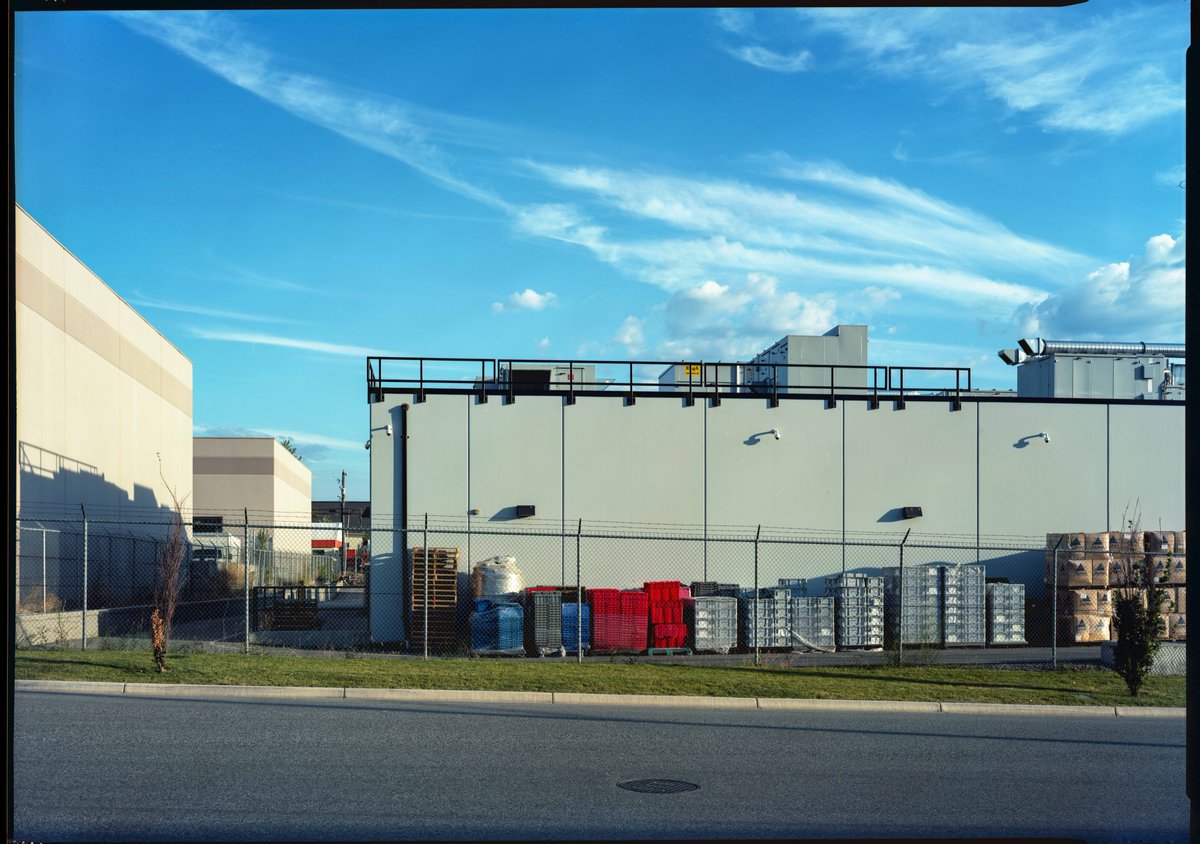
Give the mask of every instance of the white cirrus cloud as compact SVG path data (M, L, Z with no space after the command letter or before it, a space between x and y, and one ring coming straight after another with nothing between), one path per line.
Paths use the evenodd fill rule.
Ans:
M133 30L154 39L237 86L298 117L336 133L353 142L404 163L449 190L497 209L509 210L509 205L494 193L471 182L455 171L454 161L442 147L495 148L498 139L513 136L506 127L443 112L384 95L365 93L315 76L287 69L282 59L252 40L231 15L213 12L157 11L126 11L110 13Z
M936 87L939 96L981 93L1003 105L1010 113L1031 115L1044 129L1120 135L1169 115L1184 114L1183 52L1189 44L1190 4L1178 1L1121 7L1111 12L1086 9L803 9L755 13L771 21L757 29L770 32L774 50L784 39L791 54L821 50L821 65L905 79L921 79ZM727 32L750 39L739 48L746 51L763 46L748 35L756 28L744 17L731 29L718 17L718 24Z
M192 328L191 333L199 338L216 341L289 348L337 356L357 357L386 356L388 352L361 346L331 343L303 338L295 338L259 333L200 328Z
M1044 302L1019 308L1016 313L1017 327L1023 336L1042 336L1052 339L1077 340L1122 340L1158 342L1179 342L1184 336L1186 295L1185 238L1161 234L1148 239L1142 254L1125 261L1109 263L1092 271L1076 284L1049 297Z
M807 50L790 53L781 53L756 45L744 45L739 47L728 47L724 50L730 55L746 63L762 69L780 73L795 73L809 69L813 61L813 54Z
M492 307L493 311L498 312L518 310L540 311L553 304L557 297L553 292L539 293L527 287L524 291L517 291L513 293L503 302L493 302Z

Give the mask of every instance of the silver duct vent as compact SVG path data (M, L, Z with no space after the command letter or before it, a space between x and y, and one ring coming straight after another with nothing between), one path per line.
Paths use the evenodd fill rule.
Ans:
M1018 344L1025 353L1031 356L1054 354L1117 355L1159 355L1169 358L1186 358L1185 344L1135 342L1131 343L1058 341L1050 341L1037 338L1019 340Z

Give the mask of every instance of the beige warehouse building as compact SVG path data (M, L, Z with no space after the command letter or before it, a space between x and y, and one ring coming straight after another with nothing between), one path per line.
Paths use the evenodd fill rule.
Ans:
M279 442L271 437L194 437L193 442L193 511L197 533L236 532L248 517L252 525L311 525L312 481L311 471ZM300 550L303 543L292 539L289 543ZM311 541L311 531L303 536Z
M16 514L19 518L18 603L30 589L40 594L48 588L67 605L81 600L82 575L70 574L80 553L83 510L94 521L89 585L105 584L111 595L93 594L93 600L128 601L152 577L153 539L163 528L134 522L166 522L172 500L168 485L181 500L192 495L192 365L187 357L19 206L15 208L16 480ZM36 573L31 569L29 549L36 545L39 558ZM43 575L44 544L49 546L50 569ZM105 520L122 520L128 524L105 526Z

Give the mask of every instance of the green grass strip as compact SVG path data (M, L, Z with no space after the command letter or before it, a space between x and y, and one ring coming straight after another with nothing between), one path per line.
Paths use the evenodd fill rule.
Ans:
M440 659L282 656L184 652L168 654L168 673L156 674L150 652L118 650L93 651L36 649L15 652L15 678L22 679L289 686L493 690L788 698L974 702L1070 705L1185 706L1185 677L1150 677L1137 698L1130 696L1122 680L1111 670L1090 667L1052 670L1023 670L968 666L757 667L746 665L690 665L623 662L579 664L573 660L481 659Z

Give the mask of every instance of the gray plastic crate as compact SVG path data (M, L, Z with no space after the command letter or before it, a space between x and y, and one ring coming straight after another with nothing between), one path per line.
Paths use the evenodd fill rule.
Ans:
M726 653L738 643L738 601L734 598L722 596L701 596L685 601L685 621L688 626L693 650Z

